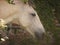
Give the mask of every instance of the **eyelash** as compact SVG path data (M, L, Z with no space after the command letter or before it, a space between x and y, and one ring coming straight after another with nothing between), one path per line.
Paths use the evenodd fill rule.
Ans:
M32 16L36 16L36 14L35 13L31 13Z

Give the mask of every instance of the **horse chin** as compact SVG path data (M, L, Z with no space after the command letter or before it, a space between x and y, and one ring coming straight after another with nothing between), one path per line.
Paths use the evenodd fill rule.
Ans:
M42 33L35 32L35 37L39 40L43 39L45 35L46 34Z
M31 31L29 33L35 38L39 39L43 39L44 35L45 37L46 31L45 33L44 29L36 28L35 29L31 29L34 31L29 30Z

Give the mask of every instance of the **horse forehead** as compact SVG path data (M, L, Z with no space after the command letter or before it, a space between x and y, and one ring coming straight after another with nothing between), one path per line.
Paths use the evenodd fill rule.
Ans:
M28 3L27 5L24 5L24 10L27 12L35 12L35 11L32 6L31 7Z

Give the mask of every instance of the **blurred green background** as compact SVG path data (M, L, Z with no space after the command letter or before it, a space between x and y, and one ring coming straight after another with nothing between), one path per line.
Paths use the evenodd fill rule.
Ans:
M47 43L44 45L60 45L60 0L34 0L31 2L34 2L36 11L37 11L38 15L39 15L42 22L45 28L47 35L46 39L47 38L45 41ZM30 0L30 1L31 1L32 0ZM34 7L34 6L33 5L33 7Z

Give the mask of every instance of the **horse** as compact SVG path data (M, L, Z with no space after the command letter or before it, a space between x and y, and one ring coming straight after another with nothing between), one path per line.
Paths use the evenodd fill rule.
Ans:
M42 36L45 32L45 30L43 26L37 13L33 7L27 3L26 4L24 3L20 0L14 0L13 3L15 4L11 4L9 3L5 0L0 0L0 19L3 19L5 22L5 24L12 22L17 23L19 23L20 27L21 28L29 32L33 37L37 37L38 38L42 37ZM5 33L4 35L6 36Z

